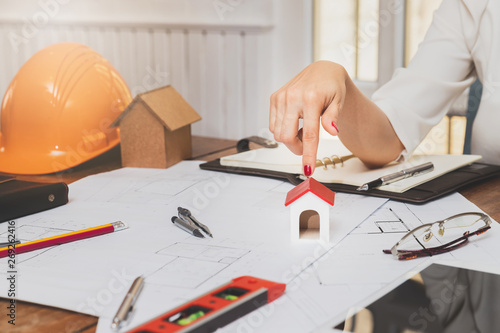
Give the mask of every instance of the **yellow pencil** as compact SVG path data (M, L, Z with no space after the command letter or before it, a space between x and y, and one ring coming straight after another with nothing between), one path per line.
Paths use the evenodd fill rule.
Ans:
M118 221L103 225L86 229L37 240L14 245L14 243L0 249L0 258L4 258L12 254L20 254L56 245L58 245L75 241L101 235L118 231L128 228L126 223Z

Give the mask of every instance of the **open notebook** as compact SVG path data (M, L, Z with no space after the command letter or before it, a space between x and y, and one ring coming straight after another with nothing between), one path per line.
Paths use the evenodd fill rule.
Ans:
M312 177L321 182L359 186L383 176L427 162L431 162L435 165L433 171L380 187L379 190L400 193L436 178L449 172L470 164L481 159L480 155L415 155L408 161L401 163L394 163L378 169L369 169L357 158L353 157L350 151L337 139L325 139L320 141L317 157L321 160L317 164L315 171ZM291 153L285 145L279 144L278 148L261 148L232 155L221 158L220 163L223 166L258 169L282 172L293 174L302 174L302 157Z

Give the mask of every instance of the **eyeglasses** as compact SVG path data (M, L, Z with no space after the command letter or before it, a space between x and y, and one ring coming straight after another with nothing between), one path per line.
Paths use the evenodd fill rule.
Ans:
M491 228L491 220L487 215L480 213L470 212L468 213L463 213L452 216L446 219L422 225L410 231L398 242L389 250L383 250L384 253L393 255L400 260L407 260L426 256L430 256L448 252L453 250L467 243L469 238L474 235L479 235Z

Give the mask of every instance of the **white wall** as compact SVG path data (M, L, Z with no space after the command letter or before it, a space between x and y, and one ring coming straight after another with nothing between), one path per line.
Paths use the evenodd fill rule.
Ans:
M249 135L264 135L267 130L269 98L270 94L282 85L311 61L312 49L310 31L311 0L84 0L28 0L20 1L0 0L0 91L3 95L9 83L22 64L41 48L56 42L71 41L87 44L107 58L122 74L134 95L167 84L172 84L202 116L203 120L193 127L193 134L237 139Z

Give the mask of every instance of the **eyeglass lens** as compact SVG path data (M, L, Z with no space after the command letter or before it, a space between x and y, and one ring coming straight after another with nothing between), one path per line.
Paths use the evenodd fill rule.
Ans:
M429 226L423 226L406 235L400 242L399 246L396 248L399 250L407 250L409 251L427 249L440 246L453 241L463 236L464 232L473 232L486 225L480 214L468 214L455 217L439 222L434 223Z

